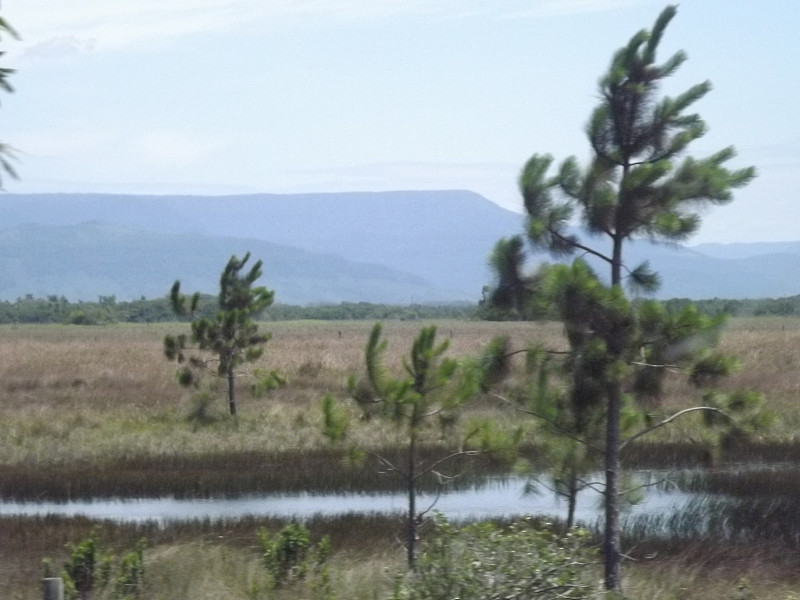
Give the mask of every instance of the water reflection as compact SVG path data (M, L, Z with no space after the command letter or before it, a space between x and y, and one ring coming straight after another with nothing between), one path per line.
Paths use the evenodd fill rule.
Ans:
M317 494L300 493L292 494L243 496L238 498L200 499L180 499L170 498L79 501L62 503L0 502L0 516L42 516L51 514L65 516L85 516L93 519L123 522L138 522L155 521L163 523L199 519L233 519L249 516L305 519L314 516L334 516L351 513L402 513L406 508L406 497L403 493L349 494ZM468 520L519 515L538 515L563 519L566 515L566 501L551 492L525 493L527 478L503 478L490 480L481 486L472 489L452 491L441 495L423 494L418 495L417 508L423 510L430 506L454 520ZM630 508L630 516L672 513L688 505L695 495L652 486L648 488L643 500ZM578 521L595 522L602 507L602 494L593 490L584 490L578 497L576 516Z

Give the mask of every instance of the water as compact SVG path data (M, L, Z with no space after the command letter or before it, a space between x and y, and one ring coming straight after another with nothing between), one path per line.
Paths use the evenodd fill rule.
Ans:
M254 495L235 498L197 499L155 498L76 501L61 503L12 502L0 501L0 516L84 516L92 519L122 522L175 522L199 519L235 519L249 516L304 519L314 516L332 517L350 513L375 514L400 514L407 509L407 497L402 493L352 494L297 494ZM521 515L533 515L564 519L567 513L566 500L545 489L538 494L526 493L527 479L521 478L490 479L477 488L449 492L441 495L421 494L417 496L417 510L424 510L431 507L453 520L470 520ZM632 516L672 513L680 510L696 498L694 494L652 487L647 489L642 501L631 507L626 514ZM579 494L576 515L578 521L593 522L601 515L602 495L595 490L585 490Z

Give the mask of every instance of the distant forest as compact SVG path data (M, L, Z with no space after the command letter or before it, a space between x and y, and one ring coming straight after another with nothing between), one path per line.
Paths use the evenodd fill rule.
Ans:
M167 298L149 299L143 298L132 301L117 301L115 296L100 296L97 302L69 302L65 297L51 296L39 298L28 295L15 301L0 302L0 324L53 323L84 325L99 325L117 323L139 323L172 322L178 320ZM427 319L519 320L525 316L512 312L503 312L478 303L458 303L435 305L392 305L361 302L345 302L338 304L300 306L277 304L265 310L259 318L265 321L280 321L309 319L320 320L406 320ZM741 300L712 299L708 300L672 299L661 302L669 309L679 309L691 303L704 313L713 314L725 313L733 317L762 316L800 316L800 295L785 298ZM197 315L210 316L216 311L216 296L206 295L201 297ZM548 315L539 315L545 320Z
M117 323L141 323L172 322L181 320L174 314L169 298L143 299L131 301L117 301L115 296L100 296L97 302L70 302L66 298L53 295L41 298L28 295L13 302L8 301L0 302L0 324L45 323L57 323L81 325L99 325ZM467 303L458 303L439 305L419 305L395 306L362 302L344 302L339 304L300 306L277 304L266 309L258 319L266 321L280 321L310 319L323 320L406 320L421 319L474 318L478 306ZM197 316L212 316L217 308L217 298L212 295L202 295L198 307Z

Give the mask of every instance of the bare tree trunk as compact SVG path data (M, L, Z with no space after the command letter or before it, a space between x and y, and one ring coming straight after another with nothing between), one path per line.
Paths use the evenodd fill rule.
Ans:
M227 373L228 390L229 408L230 414L235 417L237 413L236 401L235 396L235 379L234 372L232 366L228 368Z
M409 442L407 468L408 513L407 532L407 563L410 570L415 568L417 531L416 518L415 467L415 440L413 434Z
M619 509L620 441L620 414L621 392L618 383L614 383L609 386L605 459L605 521L604 544L605 586L606 590L620 590L620 563L621 559Z
M620 590L621 535L619 515L620 509L619 485L620 467L620 424L622 391L618 381L611 381L608 386L606 425L605 472L605 528L603 545L605 573L604 583L607 590ZM621 285L622 249L622 238L614 237L612 264L612 285ZM608 349L612 361L618 361L623 355L623 332L617 331L612 334Z
M567 526L568 530L575 526L575 517L578 489L578 479L576 470L573 464L569 477L568 490L568 505Z

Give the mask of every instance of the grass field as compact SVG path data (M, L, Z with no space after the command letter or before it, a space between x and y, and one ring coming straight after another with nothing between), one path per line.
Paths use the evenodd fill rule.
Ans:
M157 495L170 493L194 495L291 488L332 487L345 480L350 485L380 486L372 472L343 463L343 449L332 449L321 433L320 400L327 392L346 399L346 376L363 371L363 350L372 322L284 322L261 324L273 336L256 367L282 370L289 384L260 398L252 396L246 378L239 382L239 417L235 423L226 417L223 398L209 408L207 425L186 418L195 407L191 394L175 383L175 365L163 358L162 336L187 330L187 325L41 326L5 326L0 328L0 495L33 498L119 494ZM254 523L200 523L148 532L150 574L163 584L161 593L150 598L252 598L260 583ZM715 560L701 562L693 549L656 549L658 559L628 564L630 598L732 598L739 576L749 576L754 597L783 599L794 589L799 589L797 549L716 549ZM794 365L800 364L800 319L732 320L721 347L739 358L743 366L724 386L760 391L779 419L771 429L758 432L745 452L760 452L774 459L798 457L800 422L800 382ZM32 598L42 558L64 556L64 544L89 533L93 525L82 520L50 521L1 517L0 597ZM400 556L392 537L365 534L392 528L353 523L336 533L339 598L374 598L375 585ZM559 324L451 321L439 323L439 337L451 341L450 357L475 357L495 335L510 335L516 348L537 341L556 349L564 347ZM696 417L658 432L653 454L670 457L671 462L692 456L703 436ZM535 454L536 424L487 398L478 398L466 416L492 416L505 427L525 426L530 451ZM423 322L387 322L383 330L389 342L385 363L397 369ZM351 440L361 446L387 451L399 442L391 427L372 422L356 427ZM696 392L676 377L661 402L665 412L695 404ZM103 526L108 542L122 547L142 533L129 526ZM190 572L216 581L204 584L208 596L192 590ZM682 595L681 586L688 585L708 595Z

